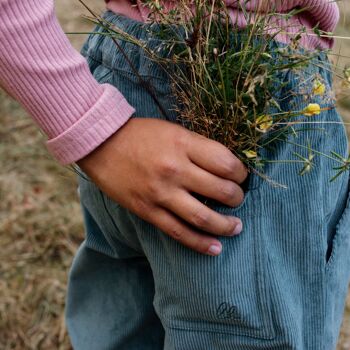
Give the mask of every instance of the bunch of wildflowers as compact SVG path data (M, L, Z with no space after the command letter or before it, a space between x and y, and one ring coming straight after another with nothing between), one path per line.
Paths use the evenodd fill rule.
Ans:
M273 10L252 13L245 11L244 4L240 10L244 14L247 25L242 30L231 19L223 0L195 0L191 2L179 0L175 9L165 11L160 2L147 0L147 4L151 11L151 20L154 25L148 28L157 28L151 35L159 37L159 47L155 50L150 50L146 43L134 38L102 19L95 17L92 21L105 27L108 34L114 38L126 40L144 48L150 58L158 63L168 74L177 103L173 107L177 113L179 123L193 131L224 144L251 170L263 176L263 167L270 161L262 156L262 150L271 147L277 142L284 142L303 130L304 126L318 123L317 116L330 109L335 108L336 100L332 91L322 77L314 74L308 76L308 67L315 65L328 65L328 60L319 60L320 55L328 55L326 50L305 50L300 44L302 38L306 33L306 28L302 28L296 33L290 34L290 45L278 44L277 36L288 33L288 27L278 27L279 19L287 20L304 9L298 9L284 15ZM309 144L299 146L307 151L307 157L294 152L289 160L280 160L286 163L301 163L299 175L304 175L312 170L315 157L323 155L336 163L333 180L350 167L350 159L346 159L334 152L329 155L323 154ZM291 90L289 81L285 78L291 71L298 82ZM350 85L350 69L345 69L344 74L344 85ZM290 103L285 109L286 101L300 100L301 95L303 103ZM316 26L312 31L319 36L330 33L322 33ZM330 65L323 69L332 69ZM326 129L318 128L320 132Z

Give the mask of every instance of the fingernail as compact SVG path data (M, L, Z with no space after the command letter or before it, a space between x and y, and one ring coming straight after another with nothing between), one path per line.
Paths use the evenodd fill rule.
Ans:
M242 227L242 223L241 221L237 223L235 228L233 232L232 231L232 235L239 235L237 234L241 233L242 229L243 225Z
M216 256L220 254L222 250L222 247L221 247L217 245L211 245L208 250L208 254L214 256Z

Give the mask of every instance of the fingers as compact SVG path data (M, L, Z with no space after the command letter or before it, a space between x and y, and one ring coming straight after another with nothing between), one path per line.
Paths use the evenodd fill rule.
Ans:
M227 180L212 174L194 164L192 164L186 172L183 178L183 183L185 188L190 192L195 192L206 197L213 199L232 207L236 207L241 204L244 198L244 193L241 187L234 182L229 180Z
M175 194L168 203L165 203L167 209L174 213L182 219L196 228L215 235L220 235L231 236L240 233L242 229L242 224L241 219L220 214L206 206L187 192L186 190L180 190L175 192Z
M196 133L192 133L193 137L190 138L189 144L187 149L187 153L190 160L198 166L210 172L223 178L228 179L240 184L245 180L248 175L247 169L241 161L237 157L233 155L231 151L218 142L209 139Z
M154 220L148 220L166 234L180 243L191 249L203 254L214 256L216 256L220 254L222 250L222 246L219 240L204 234L196 231L185 224L182 220L166 210L165 208L157 207L152 210L152 217L157 219L152 222Z

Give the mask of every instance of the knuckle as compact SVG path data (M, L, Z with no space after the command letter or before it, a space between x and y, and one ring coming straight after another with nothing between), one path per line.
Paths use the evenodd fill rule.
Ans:
M141 215L144 219L148 219L149 218L149 214L153 211L150 210L150 206L145 200L138 196L136 196L133 201L132 207L134 212Z
M223 199L228 201L232 201L236 193L237 189L235 185L233 184L225 184L219 188L219 192L223 198Z
M184 233L182 229L177 227L173 227L168 231L168 235L172 237L173 238L178 241L182 241L183 237L184 237Z
M171 195L170 195L169 191L163 190L158 189L156 193L156 200L157 204L163 207L169 207L167 206L171 203L172 199Z
M203 229L204 228L209 224L209 218L208 214L207 214L201 210L199 210L195 212L192 217L192 224L195 225L195 226Z
M175 161L169 160L164 160L160 165L159 173L162 178L171 178L179 174L180 170L179 166L178 165Z
M161 197L161 190L158 182L154 181L151 181L145 184L146 191L148 198L152 198L154 201L158 201L159 197Z

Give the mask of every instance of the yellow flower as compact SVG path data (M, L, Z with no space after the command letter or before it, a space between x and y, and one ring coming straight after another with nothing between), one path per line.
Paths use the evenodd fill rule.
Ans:
M256 119L256 123L258 130L259 130L265 133L272 125L273 124L273 120L271 116L267 115L261 115Z
M304 109L303 114L306 116L310 116L319 115L321 112L321 108L319 104L315 103L311 103Z
M313 93L316 95L323 95L325 93L326 89L325 84L324 84L320 81L319 80L315 80L313 86Z
M246 157L250 159L255 158L257 157L257 153L255 151L251 150L244 150L243 152L246 156Z

